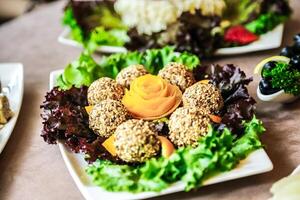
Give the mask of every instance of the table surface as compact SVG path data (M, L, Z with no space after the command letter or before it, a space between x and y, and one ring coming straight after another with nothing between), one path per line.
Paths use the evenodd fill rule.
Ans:
M58 2L39 7L34 11L0 27L0 62L22 62L25 67L25 87L23 103L19 118L13 133L4 150L0 155L0 200L8 199L12 200L69 199L75 200L83 198L73 181L64 163L59 151L58 146L45 144L40 136L41 123L39 106L43 100L44 96L48 89L49 73L53 70L62 68L69 62L78 57L80 50L72 47L62 45L57 42L57 38L62 30L60 23L64 2ZM266 150L274 165L273 171L267 173L204 187L197 191L186 193L179 193L161 197L156 199L187 199L191 200L198 199L226 199L230 200L239 199L266 199L270 197L269 190L273 182L289 174L300 162L300 101L288 105L270 104L263 103L258 101L257 108L257 114L264 122L267 129L266 134L261 138L266 146ZM279 50L273 50L243 55L216 59L210 62L222 64L233 63L240 67L250 76L256 63L269 56L278 54ZM293 35L300 32L300 1L291 1L292 7L295 11L292 17L286 24L283 45L291 43ZM254 77L254 81L249 87L250 93L254 96L259 77Z

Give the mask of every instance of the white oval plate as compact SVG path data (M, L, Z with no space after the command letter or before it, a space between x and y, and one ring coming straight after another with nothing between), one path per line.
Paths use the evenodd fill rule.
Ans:
M237 47L231 47L218 49L215 53L215 55L233 55L259 51L272 49L280 47L282 41L282 37L284 28L284 24L279 24L276 28L269 32L260 36L259 40L252 43L248 45ZM70 38L70 30L69 28L65 28L58 38L58 41L63 44L79 48L82 48L82 44ZM101 46L97 48L97 51L101 53L116 53L127 52L126 48L122 47L112 46Z
M63 143L59 143L59 148L66 165L74 181L84 197L88 200L95 200L100 198L110 200L129 200L142 199L164 195L177 192L184 191L184 185L182 182L178 182L172 185L168 188L158 193L156 192L146 192L135 194L130 193L126 192L108 192L99 187L93 185L90 179L85 171L87 164L84 159L83 155L74 153L68 150L68 149ZM253 152L234 169L228 172L224 172L205 181L203 185L208 185L249 176L266 172L273 170L273 165L270 159L266 153L264 149L260 149ZM51 72L50 77L50 90L55 86L56 79L64 70L58 70Z
M4 126L0 131L0 153L1 153L10 137L16 123L21 107L23 96L24 85L23 78L23 65L20 63L1 63L0 66L0 78L2 85L2 87L8 87L10 91L7 95L8 99L9 99L10 107L14 114L12 118Z

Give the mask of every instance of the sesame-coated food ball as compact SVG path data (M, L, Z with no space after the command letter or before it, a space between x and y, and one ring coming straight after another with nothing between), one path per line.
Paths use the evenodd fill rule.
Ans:
M188 70L187 69L183 64L177 63L168 63L164 68L159 71L158 75L164 79L169 81L171 84L176 85L177 85L183 93L185 90L196 82L192 72Z
M183 94L182 98L184 107L193 107L206 109L211 112L214 112L220 110L223 106L223 99L220 90L213 85L211 84L201 83L199 82L186 89L186 90Z
M131 82L135 79L141 76L148 74L147 70L145 69L143 65L135 64L137 65L131 65L125 68L120 71L116 78L117 83L127 88L129 88Z
M116 81L110 78L106 77L103 77L95 81L89 86L88 90L87 99L88 97L88 102L90 105L94 105L99 103L103 100L108 99L117 100L121 100L124 94L124 90L122 86L118 84L117 83Z
M116 129L115 136L115 140L114 144L116 148L117 155L123 160L127 162L144 162L150 158L156 155L160 150L160 143L157 132L155 130L155 126L152 122L141 120L133 119L127 121L123 123Z
M107 99L102 101L98 104L95 105L92 109L89 115L89 125L92 130L101 136L106 137L108 137L113 134L116 129L118 126L129 118L129 115L126 109L123 104L119 101Z
M191 108L182 107L177 109L176 109L171 116L169 122L169 131L170 129L169 136L170 139L176 146L181 147L191 145L192 147L196 147L198 143L197 142L201 136L207 135L208 127L210 120L209 116L206 110L199 109L190 107Z

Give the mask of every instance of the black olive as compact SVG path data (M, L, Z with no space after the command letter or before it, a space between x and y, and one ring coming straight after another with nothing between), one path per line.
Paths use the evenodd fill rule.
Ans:
M263 71L262 69L261 75L263 76L263 72L266 70L271 70L276 67L277 62L275 61L269 61L271 62L267 62L263 67Z
M283 48L280 53L281 56L291 57L294 56L295 52L294 54L294 50L293 47L289 46L287 46Z
M293 50L294 54L299 55L300 55L300 41L296 43L293 45Z
M298 69L299 71L300 69L300 55L295 55L297 56L293 56L291 59L289 64L294 68Z
M262 79L259 84L259 88L262 94L267 95L273 94L279 91L281 90L277 88L273 88L271 84L271 81L266 79Z
M300 43L300 33L298 34L296 34L293 39L294 39L295 43Z

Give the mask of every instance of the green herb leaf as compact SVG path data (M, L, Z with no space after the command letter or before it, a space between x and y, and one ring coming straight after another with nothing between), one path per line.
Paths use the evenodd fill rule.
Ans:
M282 89L287 93L289 93L295 95L295 96L300 95L300 71L296 69L291 68L290 64L280 62L276 64L276 67L270 70L263 70L263 77L271 79L271 83L273 88L277 88Z
M265 33L269 31L274 29L275 27L281 23L283 23L287 18L288 20L288 16L281 15L273 13L266 13L268 14L263 14L261 15L255 20L245 25L245 27L251 32L260 35Z
M127 34L127 28L122 24L121 19L104 6L100 6L98 10L99 20L95 21L95 17L91 16L85 20L89 21L92 25L96 23L97 26L93 28L91 32L87 34L84 33L74 17L73 12L71 7L69 7L65 10L63 19L62 21L63 25L68 26L71 31L71 38L83 44L88 51L93 52L97 49L97 47L105 45L110 46L124 46L125 43L131 41Z
M181 181L185 183L186 191L199 187L205 179L223 171L228 171L232 169L238 164L240 160L245 158L248 154L257 149L262 147L259 137L265 130L261 122L254 117L250 122L244 123L245 133L241 138L236 138L227 128L222 132L215 130L210 126L207 135L199 140L199 145L195 148L187 147L179 149L168 158L161 157L157 158L152 158L145 163L139 166L118 165L107 161L98 160L87 168L87 172L91 177L95 184L109 191L118 192L125 191L133 193L151 191L161 191L177 181Z
M118 29L104 30L106 29L102 26L99 26L92 31L89 39L86 43L87 48L90 52L94 52L99 46L106 46L104 45L111 46L124 46L125 43L130 41L130 39L128 35L126 30Z
M71 30L71 35L72 39L73 39L81 43L84 42L84 34L82 30L78 25L75 19L74 20L73 12L71 8L67 8L64 13L64 15L62 19L62 24L69 27Z
M144 52L131 52L118 54L114 54L110 56L102 58L99 64L96 63L92 57L88 54L84 53L75 61L67 66L64 71L62 75L58 77L57 81L57 85L62 89L67 89L74 85L77 87L84 85L88 86L94 81L101 77L106 77L115 78L120 71L124 68L130 65L135 64L141 64L145 66L146 70L150 73L155 74L167 64L171 62L178 62L184 64L187 68L191 70L200 64L200 61L197 56L185 52L181 53L174 52L174 47L167 47L160 49L155 49L147 50Z
M73 85L78 88L84 85L85 86L89 86L97 77L102 75L104 73L101 69L89 54L83 53L82 53L80 57L65 68L63 73L58 77L56 83L60 88L64 90L68 89Z

